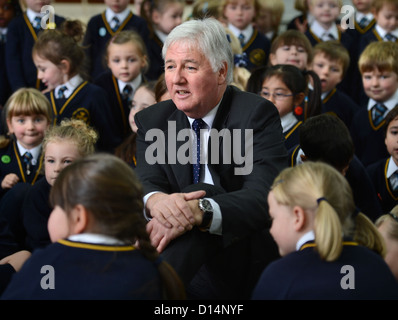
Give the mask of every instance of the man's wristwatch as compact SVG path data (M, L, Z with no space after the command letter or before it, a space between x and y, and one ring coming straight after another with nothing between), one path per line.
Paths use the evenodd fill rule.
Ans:
M203 213L203 217L202 222L199 226L199 229L202 231L208 231L208 230L210 227L213 217L213 208L210 202L211 201L209 201L205 199L199 199L199 200L198 204L200 209Z

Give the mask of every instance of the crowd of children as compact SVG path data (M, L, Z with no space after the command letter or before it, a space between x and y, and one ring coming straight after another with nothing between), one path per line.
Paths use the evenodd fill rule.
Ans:
M105 10L89 19L87 24L55 14L53 21L44 21L41 5L50 5L52 0L0 0L0 260L0 291L5 299L77 299L184 299L185 295L178 276L150 244L142 211L142 190L134 173L137 129L133 116L142 109L170 98L164 78L163 43L171 31L182 22L187 5L185 0L104 0ZM398 199L398 0L351 0L355 11L349 29L340 23L343 0L297 0L293 3L300 14L283 26L281 21L286 9L282 0L194 0L186 19L216 18L223 25L234 55L233 86L272 101L279 113L289 159L286 169L275 180L268 199L273 224L270 230L279 247L282 259L265 270L253 293L253 299L370 298L380 283L387 289L375 298L397 299L398 265L397 261ZM358 264L367 259L375 260L374 268L357 275L379 274L368 288L359 290L352 296L326 284L310 287L304 282L310 279L334 279L327 261L336 261L335 268L345 264ZM65 290L53 295L40 289L35 268L41 263L55 265L65 276ZM106 272L108 276L103 285L96 284L95 274L113 257L117 257ZM315 264L305 271L305 280L297 267L311 261ZM82 277L72 286L67 279L78 271ZM364 230L372 234L373 243L366 243L361 235ZM373 253L359 250L358 245L371 248ZM312 246L317 246L319 255L314 256ZM75 285L83 286L87 291L76 290ZM129 283L129 290L120 290ZM61 253L64 260L55 259Z

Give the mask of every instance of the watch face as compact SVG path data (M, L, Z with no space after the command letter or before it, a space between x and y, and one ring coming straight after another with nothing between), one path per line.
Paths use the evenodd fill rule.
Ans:
M203 209L203 211L212 211L213 209L210 202L208 200L204 199L201 200L201 205Z

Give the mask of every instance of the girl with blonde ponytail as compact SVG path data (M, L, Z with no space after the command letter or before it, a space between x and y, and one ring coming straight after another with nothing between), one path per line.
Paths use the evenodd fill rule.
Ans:
M350 187L345 177L330 165L320 162L308 161L300 165L283 170L275 179L268 196L269 212L272 222L270 232L277 244L282 258L269 265L263 272L252 295L252 299L398 299L398 284L383 259L385 250L381 236L373 224L364 214L357 212Z

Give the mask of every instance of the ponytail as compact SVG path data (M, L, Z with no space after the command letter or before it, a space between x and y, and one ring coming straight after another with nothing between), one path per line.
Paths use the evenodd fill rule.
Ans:
M310 70L301 71L307 80L307 84L309 81L309 77L313 78L312 79L313 90L309 92L310 94L306 96L305 104L304 109L305 107L305 117L304 119L318 115L322 113L321 87L321 85L319 77L314 71Z

